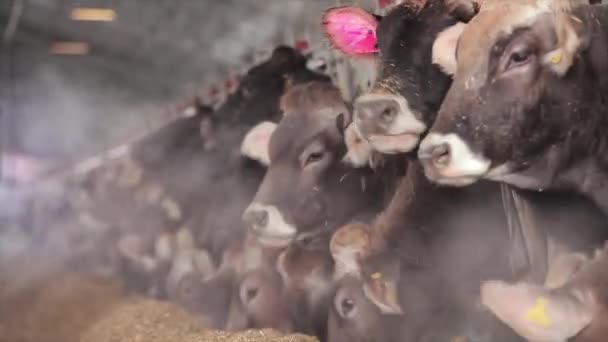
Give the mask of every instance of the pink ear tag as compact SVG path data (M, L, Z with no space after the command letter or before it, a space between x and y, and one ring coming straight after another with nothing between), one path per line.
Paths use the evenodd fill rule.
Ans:
M324 31L334 46L349 55L363 55L372 54L378 52L376 32L377 22L375 17L361 8L355 7L341 7L331 9L324 14L323 21Z

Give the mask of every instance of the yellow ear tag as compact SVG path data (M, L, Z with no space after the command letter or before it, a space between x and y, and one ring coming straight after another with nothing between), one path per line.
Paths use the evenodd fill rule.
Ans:
M541 297L536 300L536 304L526 314L526 319L539 326L545 328L549 328L552 324L548 316L546 311L546 307L548 303L547 299Z
M370 275L371 279L376 280L380 279L381 277L382 279L382 274L380 272L376 272Z
M559 50L554 52L551 57L550 60L552 64L558 64L561 62L562 58L562 53L561 49Z

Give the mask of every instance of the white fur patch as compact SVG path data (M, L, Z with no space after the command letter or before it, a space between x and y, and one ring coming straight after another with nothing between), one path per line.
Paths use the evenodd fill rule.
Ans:
M466 142L457 135L453 133L447 134L430 133L420 144L420 151L425 151L435 146L443 144L447 144L450 149L450 158L449 163L446 167L436 170L442 179L436 181L450 185L450 179L458 180L469 179L473 180L484 177L490 167L491 162L482 156L474 154Z
M443 30L437 37L434 42L432 49L432 62L440 67L442 71L448 75L454 75L457 71L456 48L458 40L466 26L465 23L460 22Z
M344 138L347 149L347 153L343 159L344 163L356 168L367 166L369 162L372 152L372 148L368 141L364 140L358 130L356 125L352 124L347 127L344 133Z
M393 154L406 153L414 149L418 145L419 139L419 135L415 134L403 134L399 135L373 135L369 137L369 142L372 147L377 151L386 154Z
M171 260L175 251L173 247L172 234L168 233L164 233L156 239L155 244L155 254L158 259L165 260Z
M333 251L332 256L335 262L334 271L334 280L338 280L342 278L347 275L356 276L354 277L361 278L361 271L359 263L357 259L357 255L361 252L359 248L351 247L343 247L336 251Z
M182 227L177 231L176 236L176 241L178 249L195 248L196 248L195 238L194 237L191 231L186 227Z
M389 135L414 134L420 134L424 133L428 129L425 123L418 119L409 105L408 101L402 96L396 96L394 99L398 102L400 110L398 114L386 133Z
M357 99L357 102L367 102L377 100L395 100L398 104L399 108L399 112L385 134L389 135L412 134L421 134L426 131L427 127L426 124L417 118L406 99L402 96L392 95L390 97L384 94L378 94L370 93L362 96ZM362 125L361 119L359 116L355 116L354 121L358 126Z
M286 222L283 216L275 206L262 204L253 202L244 212L255 211L266 211L268 215L268 219L267 224L263 227L258 226L254 227L257 239L264 244L271 245L279 244L283 242L291 240L297 234L297 229L292 225Z
M197 111L195 107L193 106L189 106L184 110L182 111L182 115L180 115L184 118L187 118L195 116L197 113Z
M247 133L242 142L241 149L242 154L267 166L270 164L269 147L269 142L272 134L278 125L269 121L264 121L255 126Z

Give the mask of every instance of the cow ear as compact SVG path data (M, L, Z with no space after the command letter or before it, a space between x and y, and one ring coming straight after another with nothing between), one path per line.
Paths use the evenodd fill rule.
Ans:
M245 156L251 159L256 160L266 166L270 165L269 148L269 142L272 134L276 128L278 124L268 121L264 121L252 128L246 135L243 140L241 147L241 153Z
M442 71L448 75L454 75L457 70L456 47L461 34L466 25L460 21L459 23L447 28L440 33L439 34L433 44L432 51L432 61L440 67Z
M572 65L577 52L586 45L588 40L583 37L582 32L584 28L584 23L578 18L574 16L566 14L561 14L555 18L555 28L557 36L558 44L557 48L544 55L543 62L547 65L559 76L565 75Z
M565 341L575 336L589 324L593 317L592 309L579 300L571 293L563 291L553 291L536 285L526 284L510 284L500 281L486 281L481 288L481 298L482 304L489 308L498 318L527 340L534 341Z
M322 20L323 29L326 35L334 47L346 54L350 56L364 56L373 54L378 51L377 45L376 30L378 24L378 20L375 16L361 8L352 6L330 8L324 14Z
M369 279L366 280L363 286L364 294L372 303L378 307L383 314L398 315L403 314L403 311L399 302L396 281L387 279L379 272L371 274Z
M290 47L281 45L274 49L270 58L271 63L276 66L290 66L297 67L306 65L307 58L295 49Z
M565 253L553 258L549 266L545 280L545 287L552 289L558 288L566 285L569 281L584 265L588 258L582 253Z

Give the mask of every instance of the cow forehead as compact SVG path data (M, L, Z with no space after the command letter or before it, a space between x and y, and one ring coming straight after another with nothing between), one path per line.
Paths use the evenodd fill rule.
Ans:
M340 111L333 107L325 107L314 111L287 113L280 122L272 136L270 143L270 152L271 156L280 151L290 150L291 151L302 149L310 140L313 137L333 126Z
M474 70L487 70L487 61L489 53L493 46L500 37L508 36L517 28L531 26L538 17L543 14L549 13L549 7L542 5L542 2L534 5L535 1L521 0L516 2L512 1L495 1L493 4L488 1L488 5L473 18L465 28L459 40L458 47L458 73L463 72L467 74Z

